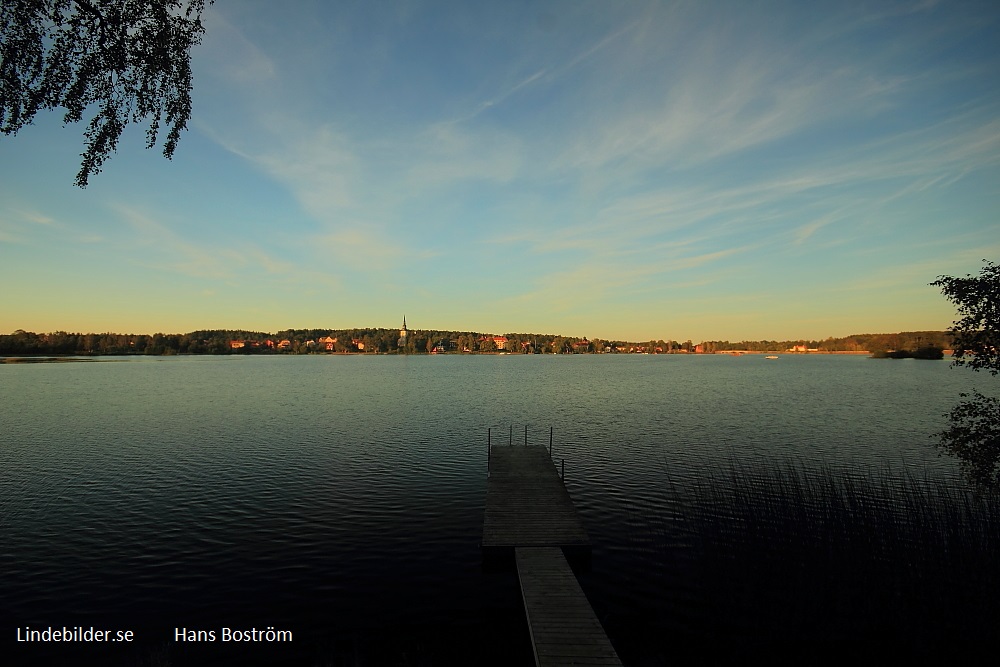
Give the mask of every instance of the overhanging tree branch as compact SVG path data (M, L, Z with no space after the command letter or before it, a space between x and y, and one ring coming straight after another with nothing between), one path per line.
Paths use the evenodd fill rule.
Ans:
M190 63L191 48L199 43L204 30L200 17L210 0L1 0L0 5L0 132L14 136L42 110L64 109L64 123L80 122L89 109L94 113L84 133L85 148L74 184L85 188L91 175L100 172L103 164L115 150L124 128L131 123L149 122L145 137L147 149L156 145L162 124L168 128L162 154L170 160L191 115L192 73Z

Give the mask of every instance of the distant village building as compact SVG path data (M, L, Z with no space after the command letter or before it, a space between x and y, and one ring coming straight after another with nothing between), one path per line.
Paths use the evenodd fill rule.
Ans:
M457 351L458 349L458 341L453 339L441 339L434 343L432 350L432 354L439 354Z
M489 343L493 343L493 349L500 350L507 350L508 339L504 336L485 335L479 339L480 346L484 348L484 344ZM489 347L485 345L485 349L489 350Z
M234 340L230 340L230 349L237 350L244 349L248 347L253 348L259 348L262 344L258 341Z

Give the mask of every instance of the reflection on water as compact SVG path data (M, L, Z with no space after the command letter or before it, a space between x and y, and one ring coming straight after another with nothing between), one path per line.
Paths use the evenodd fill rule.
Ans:
M0 508L3 627L130 623L150 638L144 648L194 663L209 654L171 645L173 627L289 627L297 632L294 658L302 664L322 664L323 655L368 656L369 665L388 655L453 657L502 631L512 637L490 658L503 665L531 656L514 581L480 572L478 543L484 505L487 427L522 438L547 438L550 424L555 432L555 458L565 458L567 485L596 544L593 571L582 580L597 609L635 615L655 601L641 596L647 571L635 537L679 511L662 491L667 480L680 488L736 461L789 460L837 468L884 466L952 479L953 462L938 457L927 434L942 430L944 411L970 379L944 362L878 361L855 357L671 357L605 356L255 357L129 359L122 363L5 365L1 368ZM684 601L697 597L690 580L670 583L677 603L655 617L680 627L688 622ZM641 639L623 629L615 639L624 655Z

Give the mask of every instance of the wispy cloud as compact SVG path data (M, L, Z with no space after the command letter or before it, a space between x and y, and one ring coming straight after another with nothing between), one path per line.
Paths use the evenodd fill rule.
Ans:
M631 297L646 293L661 292L669 285L674 289L708 285L717 280L702 273L692 274L692 270L719 266L719 276L732 269L722 261L754 250L759 244L751 244L728 247L718 250L702 251L692 248L675 247L644 252L642 257L626 256L597 252L590 253L581 261L557 270L544 272L533 278L529 289L501 300L508 307L513 306L544 305L559 312L567 312L577 309L588 309L619 296Z
M134 230L136 236L131 242L136 251L132 253L133 261L156 269L190 277L223 281L230 281L261 274L291 274L295 269L295 264L275 259L258 248L238 249L230 245L214 247L186 239L150 214L128 205L118 203L110 205L113 211Z
M771 172L734 183L709 176L705 182L694 185L669 185L615 198L600 211L594 222L572 231L586 238L597 238L608 225L627 228L629 239L705 227L706 222L719 229L738 229L741 221L766 231L769 217L777 223L771 229L778 235L786 225L794 225L793 242L800 245L826 226L848 218L866 207L881 206L933 188L946 188L973 170L989 168L1000 160L997 121L980 119L960 128L945 126L900 133L865 144L840 149L803 167L795 163L793 173ZM898 183L887 190L880 182Z
M197 53L199 63L204 62L212 69L212 73L227 79L236 84L253 86L274 78L277 70L274 60L248 38L215 6L205 12L203 19L208 37L204 39Z
M27 243L41 240L56 232L66 233L68 228L51 216L34 209L19 208L15 206L0 214L0 242L9 243ZM72 237L78 240L79 235L74 233Z
M838 217L833 214L829 214L805 224L794 230L793 235L795 244L800 245L813 236L817 231L833 222Z
M9 230L4 228L2 221L0 221L0 243L17 244L24 243L23 239L18 235Z
M500 92L494 96L487 100L482 101L475 109L467 114L451 120L442 122L441 125L453 125L466 122L474 119L484 112L499 105L522 89L538 81L546 74L547 70L542 69L535 72L507 89Z
M524 158L520 143L516 136L486 131L470 132L449 124L437 124L400 145L401 152L396 158L404 168L406 188L419 191L424 188L445 186L452 187L462 182L481 181L500 183L509 182L519 175Z
M553 70L552 77L558 77L566 73L575 68L604 50L627 34L634 31L641 26L641 22L637 21L633 21L607 34L595 43L576 54Z
M276 136L269 147L251 156L251 160L277 180L291 189L308 212L318 218L335 220L345 211L358 205L356 184L361 181L363 165L357 156L349 138L329 125L314 127L305 126L293 118L275 119Z
M36 211L24 211L20 213L23 219L36 224L45 225L52 225L56 222L54 218Z
M958 274L968 270L977 271L983 257L996 257L1000 252L1000 243L995 242L976 249L963 249L942 253L933 257L916 261L899 261L887 262L874 268L863 277L832 286L830 289L840 292L857 293L875 291L899 293L903 291L933 294L939 290L928 285L941 275ZM946 304L942 297L941 304Z
M863 105L867 96L840 72L815 71L793 66L794 55L779 63L773 54L749 53L736 58L736 64L696 53L690 56L693 68L676 72L677 79L658 77L650 82L650 89L659 93L645 93L639 104L623 104L621 111L610 118L602 117L591 123L556 161L565 167L594 169L612 165L630 175L639 169L666 163L674 169L696 166L757 146L795 135L837 114L844 114Z
M355 271L372 272L389 270L410 264L415 261L432 259L435 255L433 251L415 249L394 241L390 237L379 225L360 223L354 226L350 226L317 236L309 244L334 266L346 266Z
M136 245L146 248L144 253L134 252L135 261L142 263L148 262L155 268L198 278L229 279L234 275L229 264L233 254L230 250L220 254L213 253L202 246L182 239L167 227L145 213L125 205L117 204L111 207L137 234ZM162 259L147 259L149 250L153 250L153 257L158 256Z

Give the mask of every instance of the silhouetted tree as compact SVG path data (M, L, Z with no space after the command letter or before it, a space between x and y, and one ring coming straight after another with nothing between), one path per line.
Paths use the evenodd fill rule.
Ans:
M1000 266L986 260L978 276L968 275L962 279L943 275L930 285L940 287L944 295L957 306L961 319L954 322L951 330L954 353L953 365L966 365L976 371L986 369L994 376L1000 373ZM987 396L973 390L972 394L960 394L965 399L949 412L949 428L939 434L941 447L958 458L968 478L978 488L1000 488L1000 400L994 396Z
M986 369L993 375L1000 373L1000 266L983 259L984 265L978 276L968 275L962 279L942 275L930 285L940 287L944 296L956 305L961 319L955 321L949 332L953 337L954 365L966 365L975 370Z
M39 110L65 109L64 123L78 123L89 108L95 112L85 131L85 149L74 184L85 187L91 174L99 173L105 160L114 152L125 125L148 120L147 149L157 144L161 123L169 127L163 146L163 156L170 159L191 115L192 73L190 63L190 48L199 43L204 29L200 18L208 0L3 0L0 4L0 131L11 136L33 120Z

